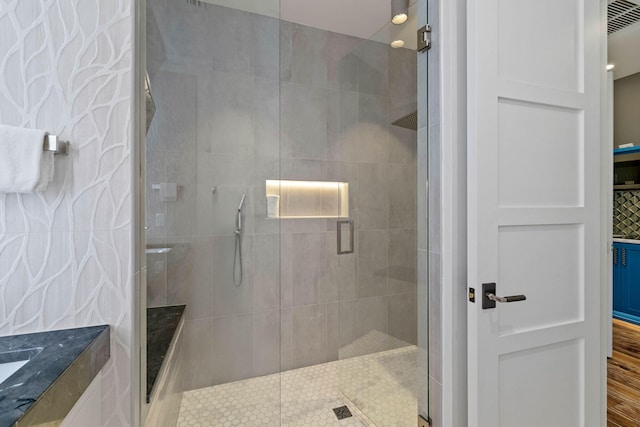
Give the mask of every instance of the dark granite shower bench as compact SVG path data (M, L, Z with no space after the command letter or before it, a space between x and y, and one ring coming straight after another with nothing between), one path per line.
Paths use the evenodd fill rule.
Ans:
M162 367L163 363L173 340L186 306L184 305L178 305L176 306L170 306L150 308L147 309L147 392L146 401L150 404L150 398Z

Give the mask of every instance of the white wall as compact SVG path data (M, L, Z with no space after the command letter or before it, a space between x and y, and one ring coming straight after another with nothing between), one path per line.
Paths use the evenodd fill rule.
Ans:
M71 141L71 156L57 159L54 181L47 192L38 194L0 194L0 334L5 335L98 324L110 324L112 328L111 359L101 373L103 426L129 426L131 414L130 377L130 352L133 267L132 262L131 150L132 62L132 0L85 0L74 2L63 0L5 0L0 3L0 123L24 127L42 128Z

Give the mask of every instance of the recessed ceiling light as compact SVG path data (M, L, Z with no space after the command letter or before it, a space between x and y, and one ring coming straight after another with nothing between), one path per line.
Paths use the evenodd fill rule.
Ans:
M390 44L392 48L400 48L404 46L405 44L406 43L402 40L394 40L396 41L392 41Z
M399 25L405 23L408 19L408 15L405 13L401 13L394 16L393 17L391 22L394 24Z
M615 67L615 65L613 64L609 64L606 66L606 70L609 71L613 70Z

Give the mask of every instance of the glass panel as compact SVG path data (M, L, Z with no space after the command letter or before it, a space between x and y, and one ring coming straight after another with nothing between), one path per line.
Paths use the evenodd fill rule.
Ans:
M417 362L418 354L417 223L417 61L416 53L417 2L409 8L409 20L401 25L388 24L369 39L360 43L351 53L359 60L359 99L357 115L360 139L358 146L359 192L353 196L360 202L355 217L357 228L357 294L354 300L341 303L341 330L345 331L339 350L340 391L375 425L416 426L418 382Z
M185 384L180 420L195 419L203 425L223 425L234 418L252 425L280 426L280 281L280 220L266 218L267 203L264 191L265 179L279 179L280 29L278 0L241 1L209 0L147 0L147 70L149 78L149 99L153 99L146 144L146 211L148 272L147 299L149 308L186 303L182 373L176 381Z
M425 303L418 304L417 145L417 73L416 32L418 20L418 3L409 9L410 20L405 25L384 27L368 40L291 22L281 22L281 167L283 180L302 182L339 182L348 185L348 209L339 214L343 219L321 219L316 215L287 215L283 213L285 192L282 184L273 183L269 194L278 196L282 226L283 371L282 375L283 425L335 425L337 418L330 410L347 404L356 419L353 425L416 426L418 383L426 390L427 376L426 340L420 340L424 347L418 352L418 306L425 310L419 316L426 322L426 292L420 291ZM343 221L348 218L354 222L354 252L341 250L350 245L350 224ZM321 207L321 197L311 197L295 205ZM392 48L389 43L402 37L406 47ZM426 336L426 324L419 329Z

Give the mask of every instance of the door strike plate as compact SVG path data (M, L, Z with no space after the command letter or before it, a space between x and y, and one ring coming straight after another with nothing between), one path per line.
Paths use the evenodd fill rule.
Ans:
M419 415L418 418L418 427L430 427L432 424L432 422L430 418L424 418L423 416Z
M475 295L475 289L473 288L469 288L468 294L469 302L475 303L476 300Z

